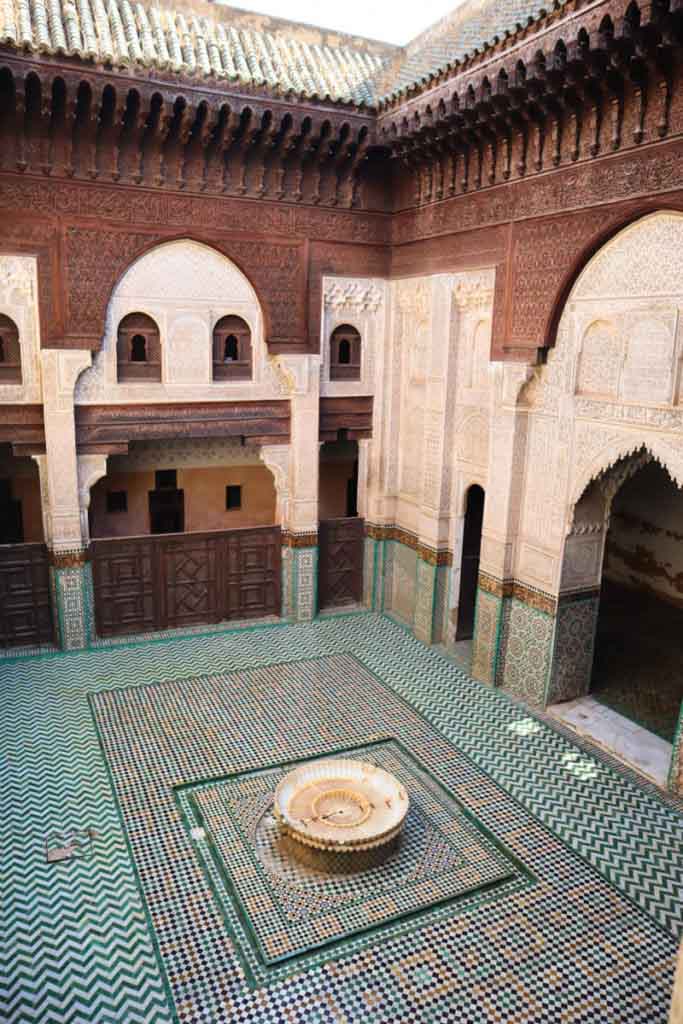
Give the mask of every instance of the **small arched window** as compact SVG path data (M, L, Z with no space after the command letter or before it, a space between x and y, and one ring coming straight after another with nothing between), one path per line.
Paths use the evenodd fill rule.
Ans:
M117 378L119 382L144 381L161 381L161 360L160 337L158 326L149 315L141 313L131 313L124 317L119 324L117 339Z
M21 358L18 328L12 319L4 314L0 314L0 384L22 384Z
M223 316L216 324L213 333L213 377L214 381L249 380L252 376L252 354L251 331L248 324L241 318L235 315Z
M330 341L330 380L360 380L361 372L361 338L359 332L352 325L340 325L333 331Z

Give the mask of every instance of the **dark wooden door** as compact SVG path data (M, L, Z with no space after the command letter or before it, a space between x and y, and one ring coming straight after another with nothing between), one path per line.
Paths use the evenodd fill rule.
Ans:
M457 640L468 639L473 636L482 529L485 496L483 489L478 485L472 485L468 490L464 530L456 636Z
M0 647L10 647L51 643L54 639L50 597L48 551L44 544L14 544L0 547Z
M358 517L323 520L319 524L319 608L333 607L360 602L362 598L362 586L364 535L364 521Z
M123 635L230 620L280 614L281 540L279 526L229 531L167 535L92 541L91 548L94 586L96 630L99 636Z

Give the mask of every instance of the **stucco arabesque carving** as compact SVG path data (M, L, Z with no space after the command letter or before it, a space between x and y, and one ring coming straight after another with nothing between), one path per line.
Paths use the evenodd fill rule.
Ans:
M35 257L9 256L3 256L0 262L0 295L7 296L9 302L20 304L32 304L35 294L34 289Z
M337 279L325 282L324 299L325 308L337 312L348 311L351 313L378 312L383 300L383 294L380 288L373 282Z
M613 439L604 447L587 468L579 468L575 476L570 503L570 529L577 504L591 482L604 478L606 483L602 489L607 499L608 511L611 501L621 485L643 465L654 460L664 468L678 487L683 487L683 437L665 440L658 437L643 438L643 435L620 435ZM622 462L626 462L622 475L619 471L610 476L609 471Z
M288 520L290 489L290 469L291 449L290 445L267 445L260 448L260 458L273 475L277 498L276 519L284 528L287 524Z
M493 307L494 293L494 271L482 273L458 275L453 288L454 301L458 308L464 311L480 311L489 310Z

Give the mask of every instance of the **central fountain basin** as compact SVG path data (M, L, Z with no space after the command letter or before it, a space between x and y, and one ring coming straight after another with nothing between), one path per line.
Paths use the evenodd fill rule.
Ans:
M294 769L277 786L274 797L274 811L282 829L297 841L316 849L349 852L374 848L389 842L397 836L403 825L409 806L408 794L398 779L385 770L365 761L340 758L312 762Z

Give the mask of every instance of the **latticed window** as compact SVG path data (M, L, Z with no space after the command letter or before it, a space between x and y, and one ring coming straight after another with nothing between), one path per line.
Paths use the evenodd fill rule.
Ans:
M122 381L161 381L161 350L159 329L154 320L146 314L136 312L129 314L122 319L118 327L117 346L117 380Z
M333 331L330 341L330 380L360 380L361 374L361 337L358 331L352 325L340 325Z
M248 324L241 318L235 315L228 315L220 319L215 325L213 335L213 379L217 381L236 380L247 380L252 378L252 353L251 332Z
M22 384L21 358L18 328L12 319L4 314L0 314L0 384Z

